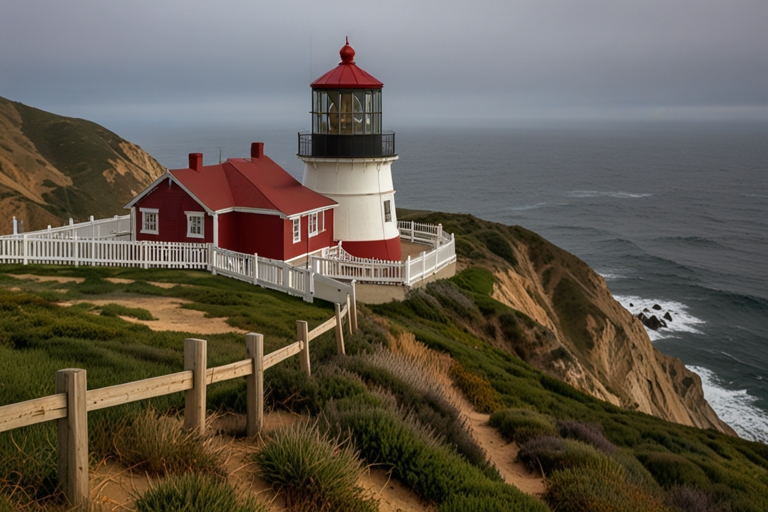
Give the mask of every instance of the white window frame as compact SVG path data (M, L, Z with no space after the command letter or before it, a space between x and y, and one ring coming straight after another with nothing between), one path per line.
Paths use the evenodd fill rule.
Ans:
M307 216L308 220L308 237L313 237L319 234L319 224L318 213L312 213Z
M385 222L392 222L392 216L391 199L387 199L383 201L383 208L384 218Z
M187 238L205 238L205 212L185 212L187 219ZM193 219L199 219L199 225L200 231L199 233L193 232Z
M325 210L322 210L319 214L319 223L320 231L323 232L326 230L325 223Z
M301 241L301 227L300 218L293 218L292 221L293 243L297 243Z
M149 208L139 208L142 215L142 227L140 231L141 233L148 234L159 235L159 209Z

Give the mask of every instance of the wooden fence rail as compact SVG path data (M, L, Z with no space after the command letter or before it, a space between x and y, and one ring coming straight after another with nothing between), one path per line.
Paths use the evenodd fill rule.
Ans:
M344 354L343 318L347 317L350 334L355 327L348 303L342 308L337 304L334 317L309 332L306 321L297 321L297 341L267 355L263 354L263 335L251 332L246 335L246 359L213 368L207 368L207 341L200 339L186 339L184 345L184 371L122 384L89 390L86 384L86 369L63 369L56 373L55 394L19 403L0 406L0 432L57 419L59 453L58 474L59 484L71 503L76 506L86 503L89 495L88 472L88 437L87 412L185 391L184 427L188 430L203 433L206 428L206 394L208 385L246 376L246 395L247 436L255 436L263 428L264 402L264 371L295 355L300 354L300 366L307 374L311 374L309 351L309 341L334 328L336 333L337 353Z

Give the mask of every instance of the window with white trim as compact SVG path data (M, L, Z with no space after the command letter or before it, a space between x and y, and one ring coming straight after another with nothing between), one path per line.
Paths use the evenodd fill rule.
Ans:
M204 213L200 212L185 212L187 219L187 238L204 238Z
M142 226L141 233L152 234L159 235L159 210L157 209L142 208L140 209L142 216Z
M300 218L299 218L292 219L293 243L297 243L301 240L300 231Z
M385 222L392 222L391 204L391 200L385 200L383 204L384 208L384 212Z
M318 235L318 213L313 213L308 216L308 236L311 237Z

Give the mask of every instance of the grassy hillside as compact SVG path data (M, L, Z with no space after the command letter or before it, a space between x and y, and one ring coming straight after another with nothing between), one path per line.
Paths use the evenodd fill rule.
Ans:
M491 325L524 328L529 320L488 296L494 277L487 269L475 267L411 293L406 301L360 309L360 331L347 339L348 357L336 357L332 332L311 345L314 375L308 379L293 362L270 369L265 376L270 406L326 417L326 436L351 435L356 452L368 462L391 468L394 476L444 511L477 510L546 510L547 506L504 484L460 425L457 412L430 381L432 377L398 352L395 341L409 333L432 349L451 356L453 379L478 410L494 412L500 433L528 447L529 459L548 474L550 485L546 500L561 510L706 510L756 511L768 509L768 447L715 432L685 427L599 401L529 366L518 357L491 344L473 331ZM182 340L195 333L155 332L120 319L113 314L141 316L143 312L118 310L97 314L89 304L61 308L56 302L71 299L101 300L164 295L193 301L186 306L226 319L231 325L264 333L268 352L293 340L296 319L308 319L311 329L333 313L326 304L309 305L291 297L201 272L6 266L0 275L0 405L52 393L54 370L66 367L86 367L91 388L177 371L182 368ZM36 500L48 507L53 506L55 471L55 425L50 423L0 434L0 497L28 506ZM134 422L143 403L89 414L92 460L110 455L112 447L98 434ZM209 340L209 365L222 364L243 357L243 334L198 335ZM244 382L233 381L211 387L208 408L244 411ZM84 278L83 283L37 282L15 278L13 274L30 272ZM175 415L183 403L182 395L151 400L157 410ZM593 428L592 446L572 439L575 434ZM618 496L631 508L621 508L604 496ZM117 277L136 281L115 285L104 278ZM151 284L151 280L178 284L166 289ZM545 438L549 446L525 445ZM679 505L697 499L697 509ZM588 501L592 506L573 508Z
M46 223L63 224L71 217L78 221L86 220L91 215L102 218L125 213L122 208L134 195L142 190L163 172L162 167L139 148L101 126L89 121L60 116L19 103L0 98L0 211L25 220L27 230L44 228Z

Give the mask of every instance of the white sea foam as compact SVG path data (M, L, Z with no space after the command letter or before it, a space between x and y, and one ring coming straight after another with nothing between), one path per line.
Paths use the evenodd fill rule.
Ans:
M704 394L706 399L721 419L734 429L740 437L764 443L768 442L768 413L754 405L757 399L745 390L733 390L725 388L723 382L711 371L703 367L687 366L689 370L693 371L701 377Z
M690 314L686 305L675 301L671 301L654 299L647 299L635 296L614 296L615 299L626 309L635 316L647 309L651 313L645 312L646 316L654 315L661 319L666 312L670 313L673 321L665 320L667 327L663 327L657 330L650 329L646 327L650 340L654 342L665 338L674 337L675 333L684 332L700 334L701 332L696 327L706 323L706 322ZM656 310L652 308L658 303L662 310Z
M567 196L577 198L607 197L617 198L621 199L628 198L640 198L652 196L650 193L636 193L620 192L598 191L572 191L567 193Z
M514 211L523 211L536 209L548 206L549 203L543 202L542 202L530 205L526 205L515 207L508 208L511 210Z
M605 269L603 270L596 270L598 274L602 276L606 281L625 279L626 275L622 274L620 269Z

